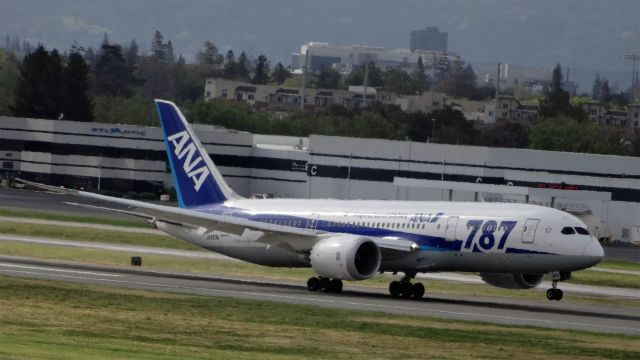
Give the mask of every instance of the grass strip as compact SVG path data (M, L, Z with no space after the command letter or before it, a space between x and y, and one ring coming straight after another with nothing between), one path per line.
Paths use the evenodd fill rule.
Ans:
M149 228L152 226L143 220L129 220L97 217L83 216L70 215L46 212L30 211L26 210L6 209L0 208L0 216L11 217L20 217L56 221L87 223L109 225L131 227L145 227Z
M310 358L363 359L379 358L392 359L421 359L425 356L442 359L509 359L518 358L539 359L635 359L640 358L640 337L545 329L394 315L361 311L353 311L260 301L254 301L108 288L4 277L0 277L0 353L0 358L75 359L135 358L140 359L304 359Z
M315 274L312 269L304 268L276 268L257 265L244 262L219 260L195 259L167 256L143 255L143 268L160 270L199 273L222 276L253 278L267 280L281 280L297 282L304 285L307 279ZM73 261L114 266L129 266L131 256L141 254L100 250L7 242L0 242L0 254L5 255L57 260ZM514 290L498 288L483 284L472 284L435 280L422 280L427 288L427 293L439 296L459 296L495 297L539 301L547 301L543 292L530 290ZM566 292L563 301L590 304L640 307L640 300L632 299L578 294ZM346 282L346 286L354 286L364 288L386 289L390 281L400 276L380 275L368 280L353 282Z
M28 224L16 222L0 222L0 234L8 234L69 240L89 241L141 246L159 247L172 249L191 250L204 250L184 241L169 236L137 233L132 233L100 229L91 229L68 226L35 224Z

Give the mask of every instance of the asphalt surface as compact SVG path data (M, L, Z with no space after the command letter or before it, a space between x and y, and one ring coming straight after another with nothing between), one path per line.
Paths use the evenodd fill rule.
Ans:
M640 335L640 313L637 308L616 306L595 306L543 300L537 301L454 296L447 298L428 294L420 301L391 298L382 290L364 290L347 286L342 294L331 294L319 292L310 292L302 285L283 282L269 282L178 273L152 271L136 268L121 268L13 257L0 257L0 275L125 288L223 297L252 300L261 300L344 309L373 311L414 316L489 322L498 324L521 325L547 328L580 330L592 332Z

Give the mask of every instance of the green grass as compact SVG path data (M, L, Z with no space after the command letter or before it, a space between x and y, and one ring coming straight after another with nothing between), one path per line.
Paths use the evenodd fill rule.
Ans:
M246 359L306 359L310 358L379 359L512 359L516 358L539 359L640 359L640 337L545 329L394 315L361 311L353 311L261 301L252 301L119 289L0 277L0 358L7 359Z
M143 268L148 269L199 273L211 275L260 279L267 280L282 280L304 284L308 278L316 275L312 269L304 268L273 268L236 261L195 259L169 256L143 255ZM90 249L7 242L0 242L0 254L5 255L80 262L116 266L129 266L131 256L140 254ZM498 288L483 284L471 284L434 280L422 280L427 288L428 294L445 297L465 296L480 297L496 297L527 300L532 301L547 301L543 292L530 290L514 290ZM640 300L590 295L583 295L566 292L563 301L591 304L640 307ZM349 282L345 285L361 288L387 289L390 281L401 276L380 275L365 281Z
M640 275L620 274L586 270L572 273L572 283L599 286L619 287L633 289L640 289Z
M597 267L609 269L625 270L636 271L640 272L640 263L627 262L623 261L605 260L598 264Z
M69 215L46 212L31 211L11 209L6 209L0 208L0 216L11 217L19 217L39 219L43 220L60 221L71 222L88 223L120 226L133 227L151 227L151 225L142 220L124 220L108 218Z
M141 246L161 247L164 248L188 250L204 250L181 240L165 235L144 234L98 229L91 229L69 226L34 224L28 224L16 222L0 222L0 234L8 234L39 237L45 237L58 239L100 242Z

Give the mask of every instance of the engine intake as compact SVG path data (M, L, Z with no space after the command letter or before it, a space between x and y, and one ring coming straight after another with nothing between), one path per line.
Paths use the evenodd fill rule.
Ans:
M321 240L315 244L311 251L310 258L312 268L321 276L331 278L349 280L362 280L370 278L378 271L381 261L381 255L380 250L376 243L369 238L351 235L338 235Z
M491 285L497 287L509 289L529 289L538 286L543 280L545 274L525 274L517 273L513 274L495 273L480 273L482 280Z

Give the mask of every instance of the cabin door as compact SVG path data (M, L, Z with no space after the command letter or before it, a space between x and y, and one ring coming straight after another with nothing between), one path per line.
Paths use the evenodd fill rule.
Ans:
M446 224L445 231L445 239L448 241L452 241L456 240L456 229L459 218L459 217L455 216L457 217L449 217Z
M530 244L534 243L535 235L539 221L539 219L527 219L524 226L522 234L522 243L525 243Z

